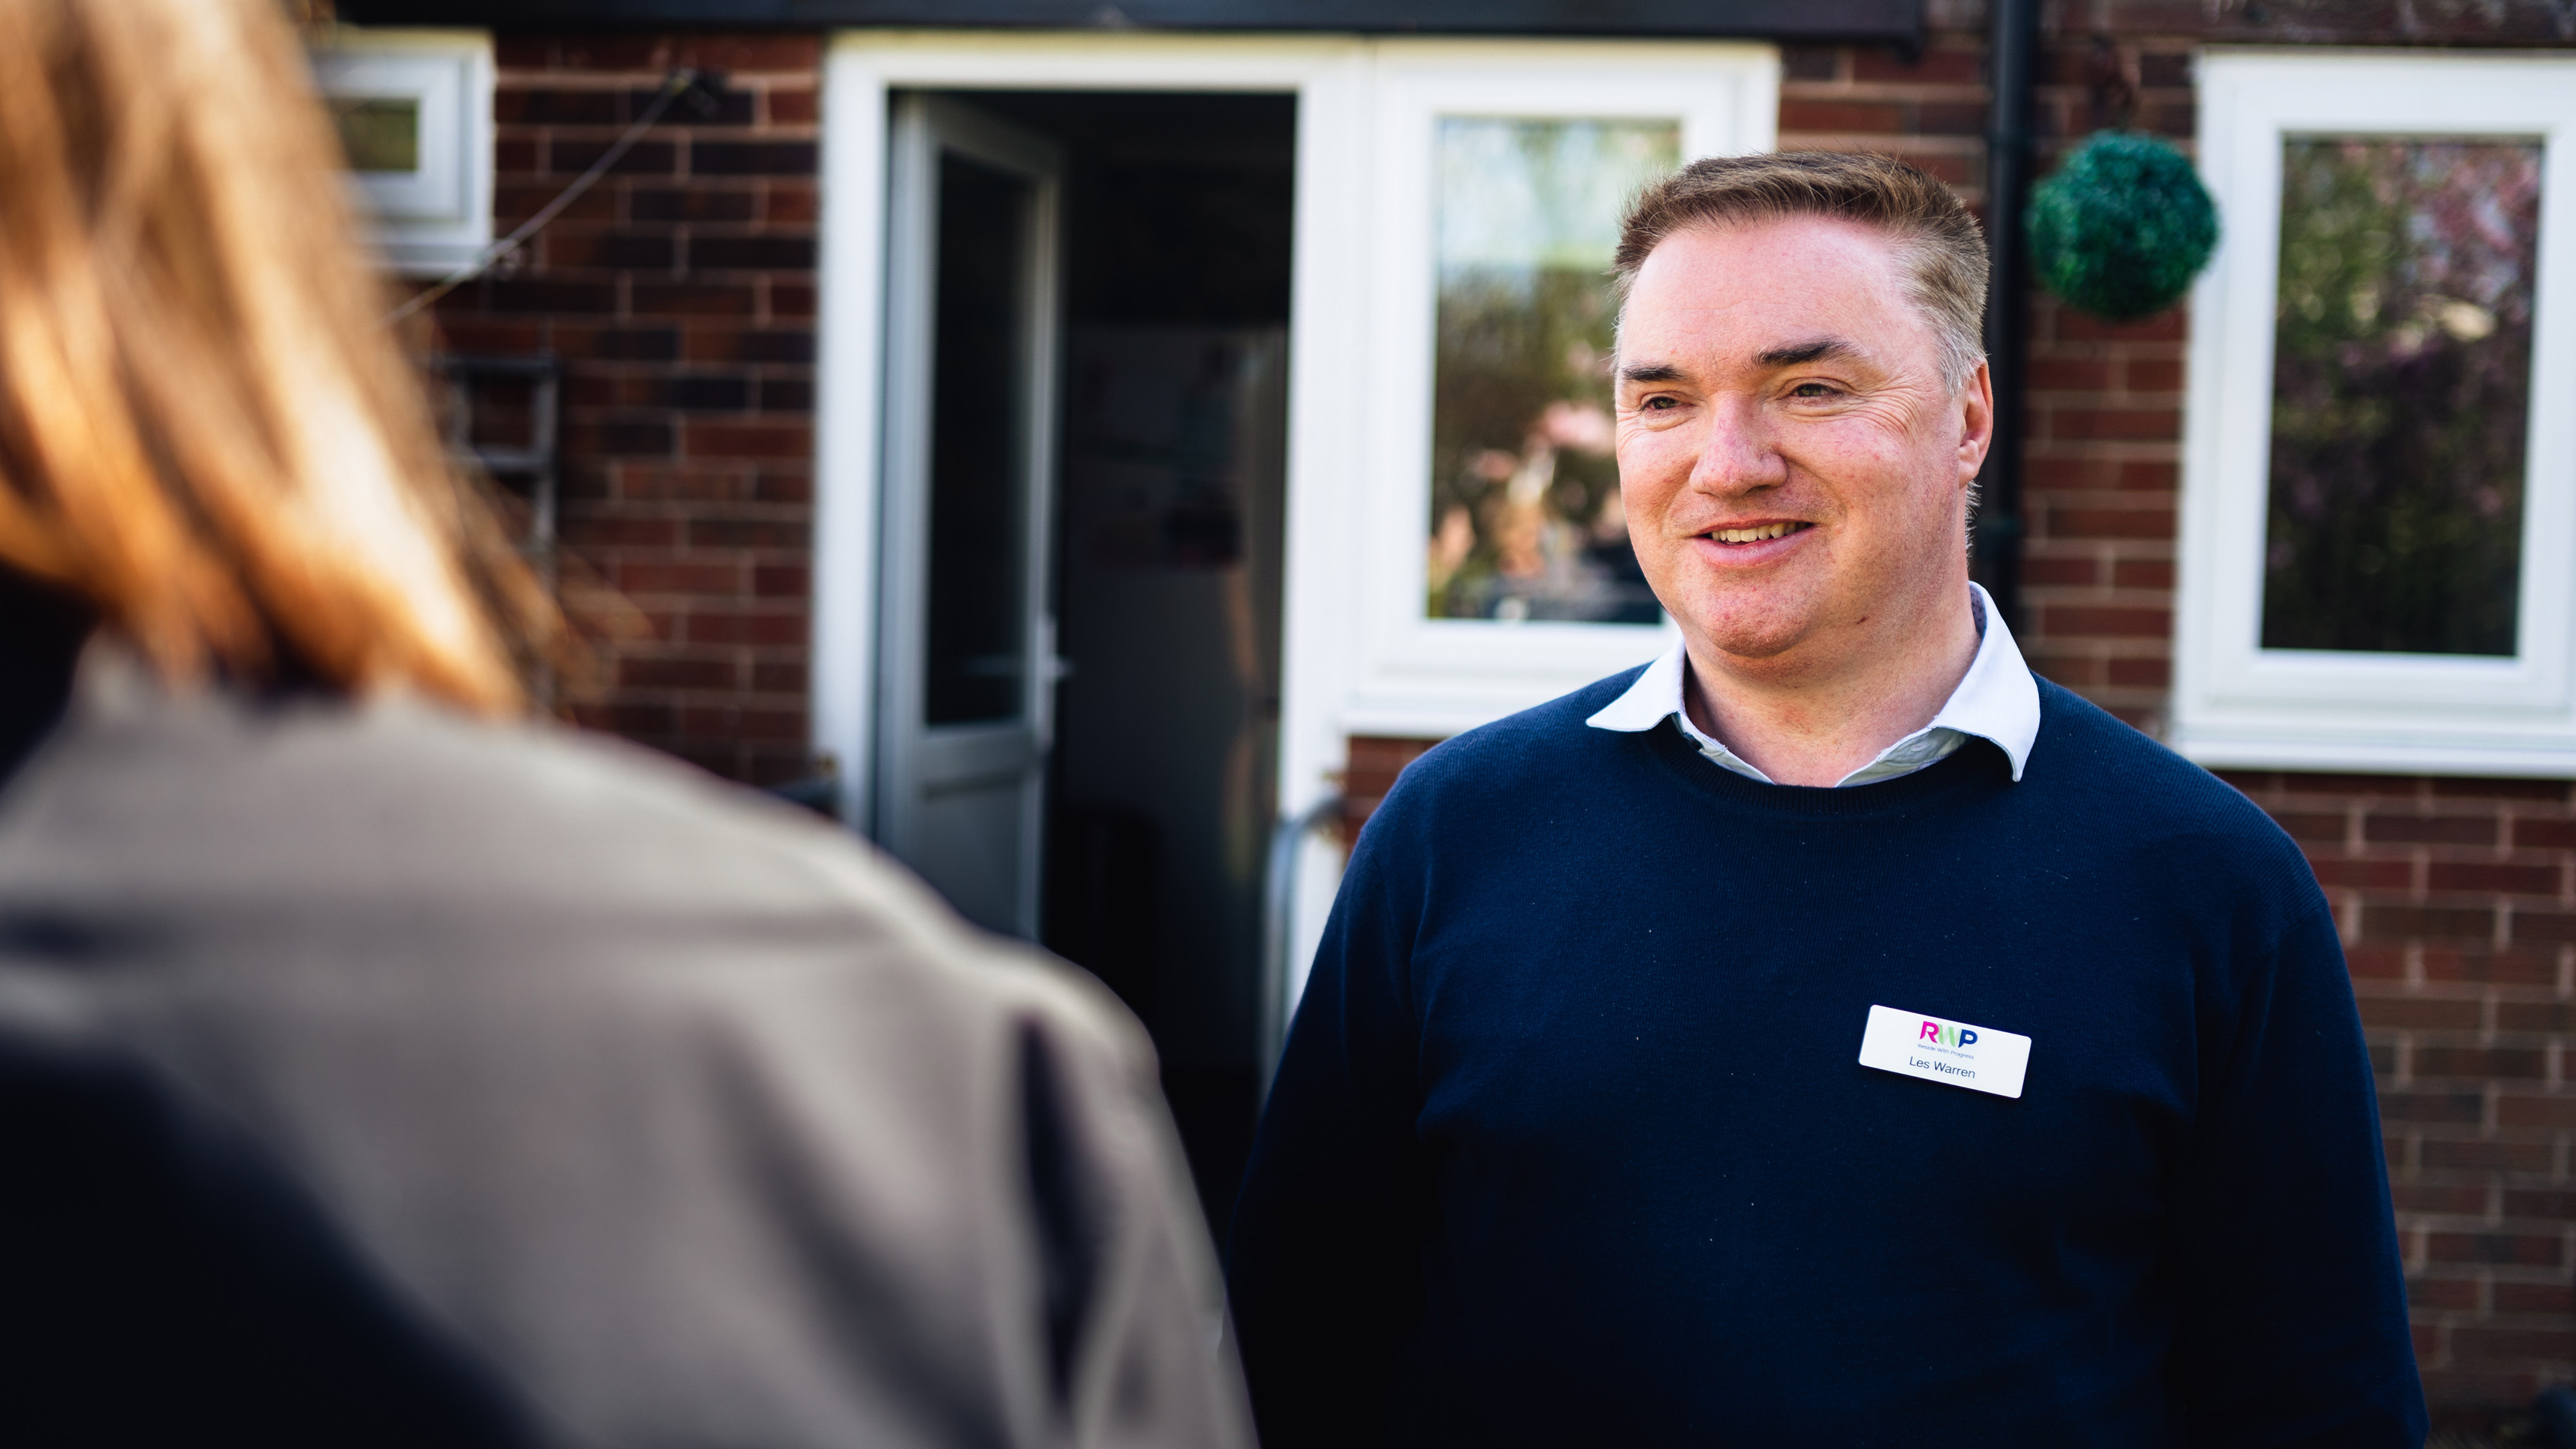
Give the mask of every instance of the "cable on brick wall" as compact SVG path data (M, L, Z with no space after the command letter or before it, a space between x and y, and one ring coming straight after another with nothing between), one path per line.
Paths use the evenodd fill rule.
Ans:
M701 114L713 110L713 99L701 85L701 72L685 66L671 70L649 106L596 162L512 232L480 250L474 257L446 277L405 301L384 318L385 325L397 323L428 307L459 286L483 274L520 249L609 172L646 133L655 126L674 103L686 96Z

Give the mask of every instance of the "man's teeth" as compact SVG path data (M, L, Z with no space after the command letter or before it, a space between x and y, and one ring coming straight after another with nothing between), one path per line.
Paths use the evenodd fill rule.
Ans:
M1783 537L1794 525L1782 522L1748 528L1720 529L1713 532L1712 537L1723 543L1746 543Z

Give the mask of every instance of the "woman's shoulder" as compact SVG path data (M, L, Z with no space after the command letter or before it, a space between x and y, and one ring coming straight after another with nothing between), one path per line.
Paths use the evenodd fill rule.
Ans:
M967 926L910 873L836 822L622 740L548 724L494 724L403 697L361 703L176 693L132 676L85 683L61 725L0 792L0 910L41 900L53 911L117 916L206 942L300 930L305 939L361 940L380 933L392 959L406 940L422 953L518 961L520 970L596 978L596 989L701 990L764 963L806 962L826 976L899 973L916 1008L982 1017L1033 1013L1123 1056L1143 1054L1141 1034L1105 991L1032 950Z

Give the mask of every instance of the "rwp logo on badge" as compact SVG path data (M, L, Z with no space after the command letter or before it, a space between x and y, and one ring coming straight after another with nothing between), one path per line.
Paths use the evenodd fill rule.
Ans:
M2031 1041L2028 1036L1874 1004L1870 1009L1858 1060L1864 1066L2012 1098L2021 1096Z

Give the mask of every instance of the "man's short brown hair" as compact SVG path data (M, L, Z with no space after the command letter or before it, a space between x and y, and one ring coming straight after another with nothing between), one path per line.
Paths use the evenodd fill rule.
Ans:
M1987 246L1977 223L1944 184L1897 158L1869 153L1794 152L1701 159L1647 188L1630 204L1612 266L1622 302L1650 252L1677 232L1809 216L1848 220L1880 230L1896 243L1909 277L1909 295L1935 328L1945 381L1955 390L1983 356L1982 325L1989 270Z

